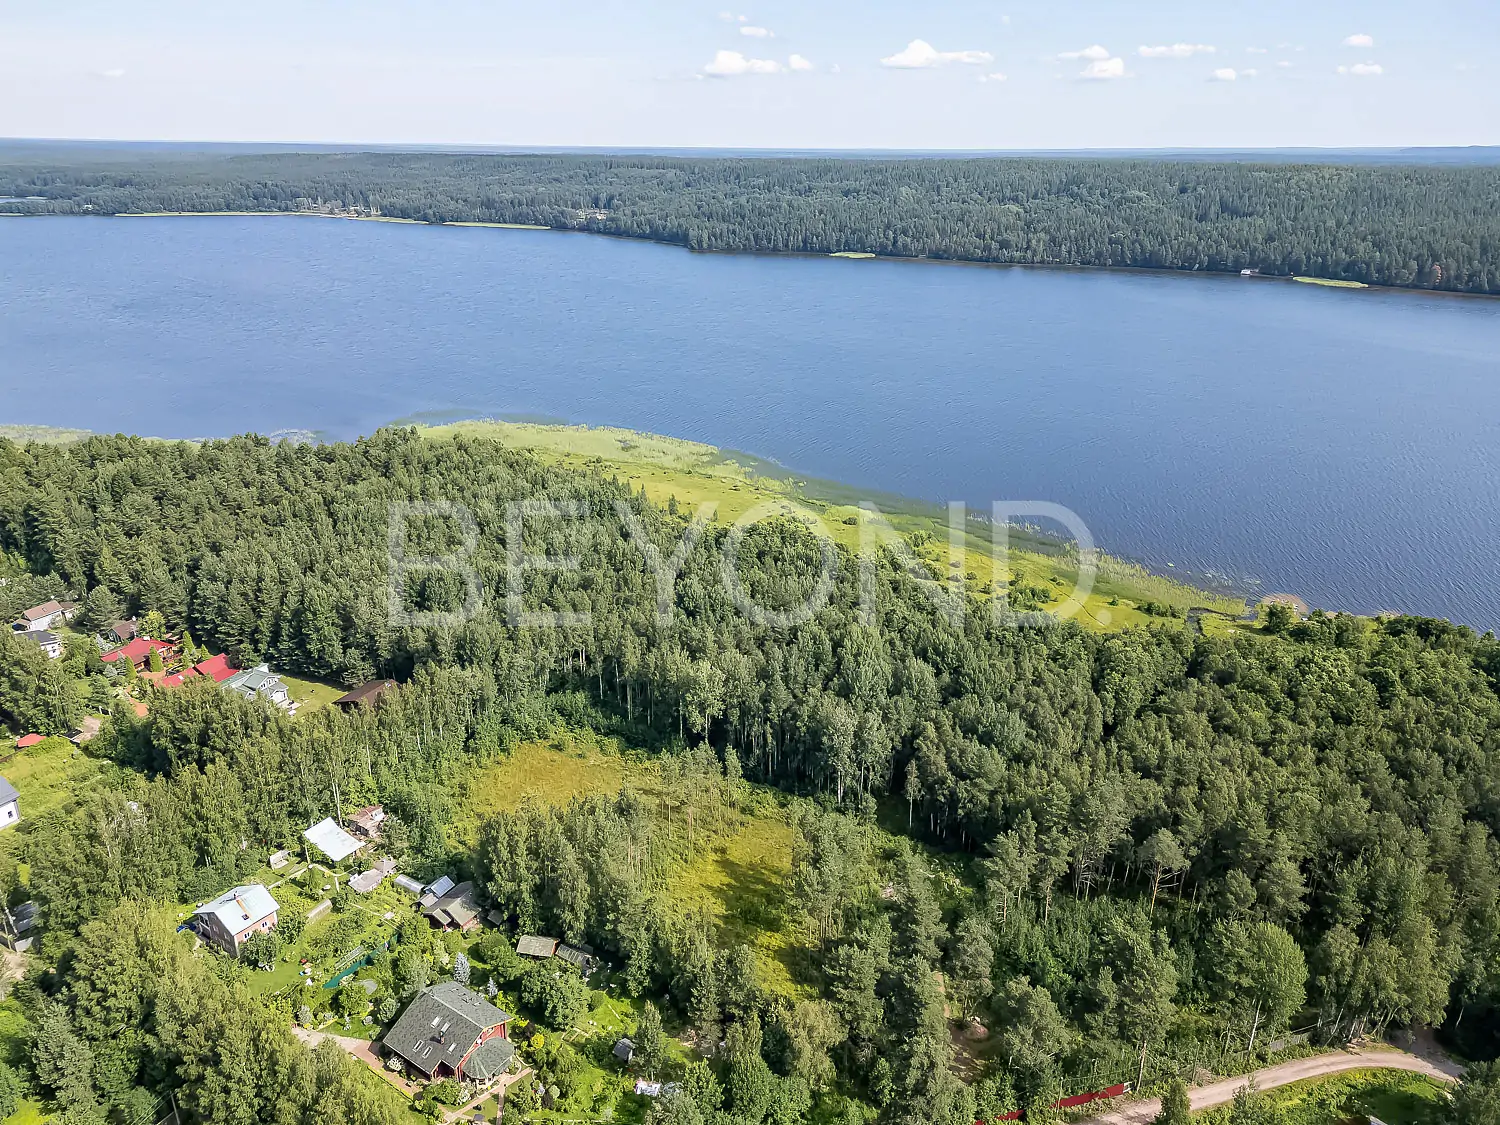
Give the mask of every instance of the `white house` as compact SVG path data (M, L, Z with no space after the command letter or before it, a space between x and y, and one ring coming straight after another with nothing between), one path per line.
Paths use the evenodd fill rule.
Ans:
M249 699L264 699L279 707L286 707L290 704L288 690L277 675L271 672L268 665L262 664L253 668L237 672L222 683L223 687L237 692Z
M13 628L30 632L48 630L57 625L63 624L73 616L73 608L53 600L23 611Z
M57 659L63 656L64 648L62 640L54 633L44 630L28 630L19 634L23 638L37 644L50 659Z
M12 827L20 821L19 804L19 794L7 779L0 777L0 830Z

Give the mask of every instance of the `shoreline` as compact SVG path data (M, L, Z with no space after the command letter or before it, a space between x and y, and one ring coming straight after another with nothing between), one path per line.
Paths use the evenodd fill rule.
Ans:
M1246 277L1241 269L1189 270L1140 266L1034 262L1001 262L972 259L888 255L862 251L786 251L747 249L697 250L680 242L585 228L553 227L535 224L457 220L434 223L424 220L382 215L352 215L315 211L281 211L127 212L60 215L53 213L37 214L0 210L0 216L28 219L78 218L83 219L132 219L262 217L303 217L450 228L518 230L573 235L590 235L627 242L671 247L697 255L718 255L800 259L859 261L1004 269L1058 271L1191 278L1235 279L1246 282L1275 282L1301 285L1315 289L1330 289L1377 294L1415 294L1438 297L1497 300L1500 294L1386 285L1299 276L1256 273Z

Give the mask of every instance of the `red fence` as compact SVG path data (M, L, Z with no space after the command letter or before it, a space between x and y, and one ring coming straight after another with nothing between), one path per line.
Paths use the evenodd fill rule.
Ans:
M1052 1104L1052 1108L1065 1109L1072 1108L1095 1101L1119 1097L1129 1092L1129 1083L1121 1083L1099 1091L1066 1097ZM1023 1119L1023 1111L1018 1110L993 1118L993 1122L1014 1121ZM985 1121L976 1121L975 1125L986 1125Z

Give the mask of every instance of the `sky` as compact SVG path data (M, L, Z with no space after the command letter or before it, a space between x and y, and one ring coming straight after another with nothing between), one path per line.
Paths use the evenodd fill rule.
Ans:
M135 0L0 0L0 137L374 144L862 149L1265 148L1500 144L1500 0L926 0L735 0L570 0L566 3L500 0Z

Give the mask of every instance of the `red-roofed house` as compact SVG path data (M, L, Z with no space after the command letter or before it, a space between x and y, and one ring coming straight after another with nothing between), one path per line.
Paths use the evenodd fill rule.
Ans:
M165 654L173 647L168 643L147 638L138 638L123 646L103 654L101 658L105 663L114 663L127 658L138 670L146 668L149 662L149 654L154 649Z
M221 683L236 674L236 670L230 666L227 656L220 654L209 658L192 667L165 677L161 681L161 687L173 688L181 685L186 680L200 676L207 676L217 683Z
M35 733L31 733L22 736L16 740L15 746L19 749L26 749L36 745L44 740L44 736Z

